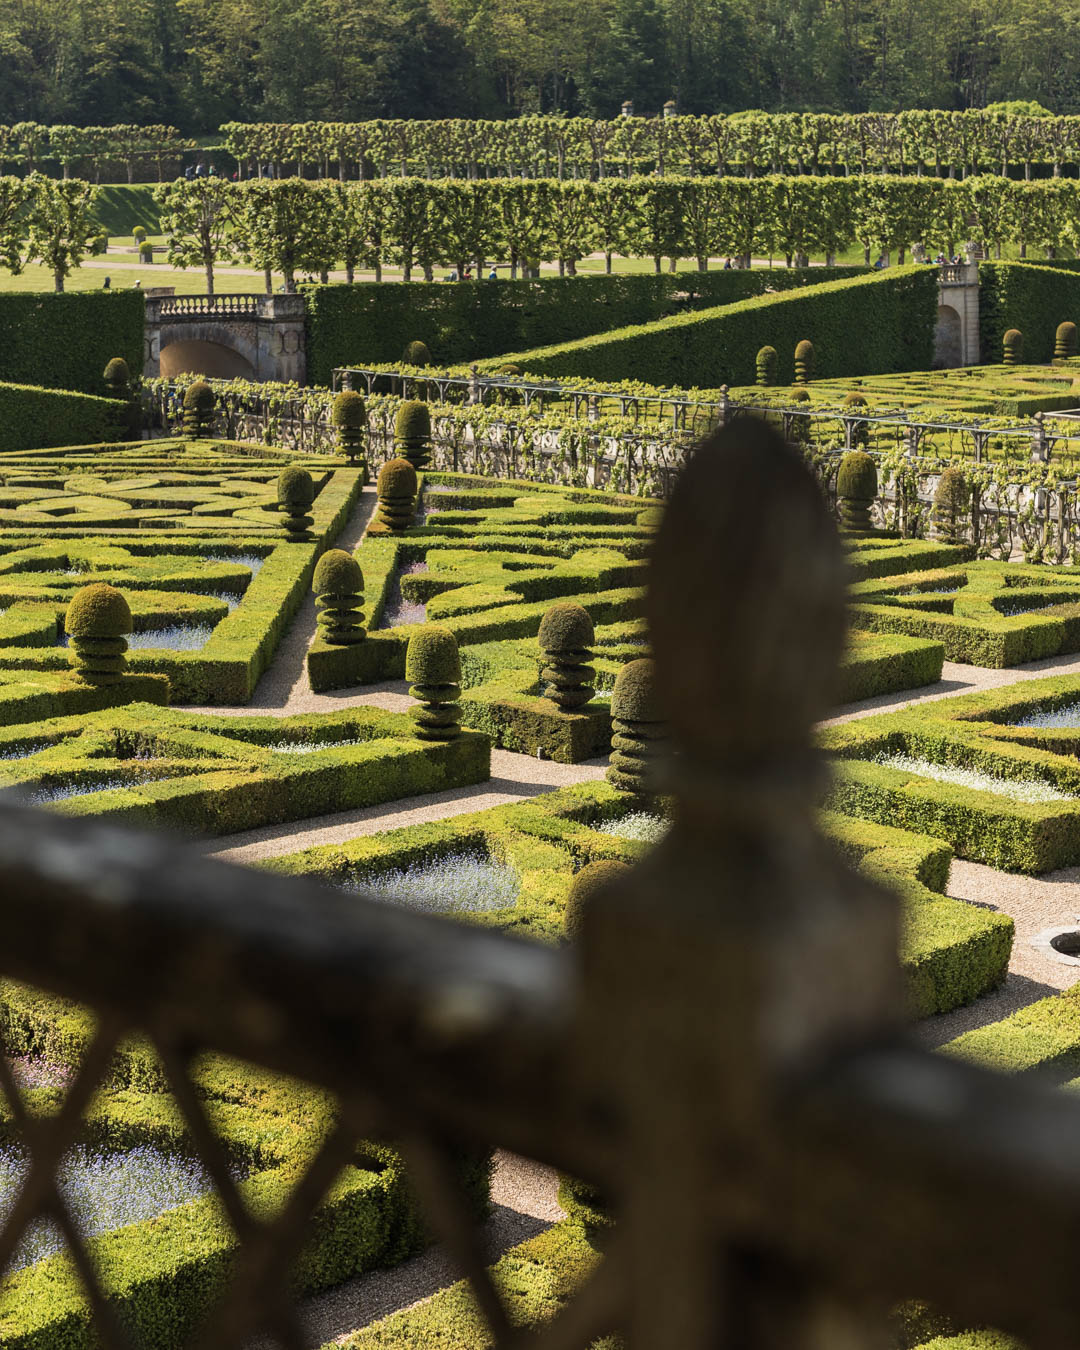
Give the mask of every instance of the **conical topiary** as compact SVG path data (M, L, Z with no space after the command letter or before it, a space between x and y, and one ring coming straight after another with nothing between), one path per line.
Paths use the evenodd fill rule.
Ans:
M590 702L594 694L595 668L590 664L595 637L592 619L581 605L567 600L553 605L545 611L539 628L538 641L545 663L540 672L541 679L546 682L545 696L564 711L571 711Z
M579 935L585 913L595 894L602 888L618 880L630 872L630 867L625 863L612 859L605 859L588 863L574 874L568 890L564 918L564 927L568 937L575 938Z
M428 463L431 446L431 417L428 405L418 400L406 400L399 406L396 417L394 438L396 452L405 458L417 469L421 469Z
M366 404L362 396L353 390L343 390L336 395L331 408L331 422L337 432L338 444L342 452L352 462L363 457L364 445L367 428Z
M307 541L310 537L310 528L314 521L308 512L313 503L315 495L313 480L308 470L295 466L289 466L280 473L277 484L277 495L279 506L284 514L283 526L288 540L296 542Z
M342 549L332 549L323 554L316 566L313 579L313 590L316 596L317 620L321 636L326 642L336 645L347 645L359 642L366 636L363 620L363 575L359 565L351 554Z
M378 505L377 510L377 521L391 530L403 530L412 525L415 517L417 486L416 470L408 460L398 458L386 462L379 471L377 482Z
M1011 328L1003 335L1003 363L1009 365L1018 365L1023 363L1023 335L1021 331L1015 328Z
M419 340L415 340L408 343L403 354L403 364L420 367L429 366L432 361L431 353L425 342Z
M612 748L607 778L616 788L633 793L649 793L656 790L654 780L657 764L663 753L666 727L659 708L655 687L654 663L651 659L641 658L623 665L616 679L611 703L612 725Z
M966 517L970 499L970 488L963 470L956 465L945 469L942 473L934 497L933 518L938 537L944 542L951 544L963 544L966 533Z
M212 435L215 395L210 385L204 381L195 381L186 390L183 401L183 434L189 437L206 438Z
M837 492L840 503L842 528L847 531L869 531L872 527L870 511L878 490L878 478L876 464L870 455L862 451L849 451L842 456L837 479Z
M1066 321L1057 326L1055 337L1054 359L1068 359L1076 355L1078 342L1077 333L1077 327L1075 323Z
M103 685L120 683L126 669L127 635L132 632L132 617L128 603L120 591L105 583L94 583L76 590L69 603L63 622L70 641L69 654L78 676L88 683Z
M804 385L811 381L814 373L815 355L813 344L808 340L804 339L797 344L794 357L795 367L795 380L797 384Z
M771 386L776 384L778 357L776 349L769 344L760 348L756 355L756 385L761 386Z
M419 706L411 709L410 714L417 724L417 736L429 740L450 740L460 735L460 718L461 668L457 641L452 631L442 626L425 624L410 638L406 652L405 675L410 684L409 696L419 701Z

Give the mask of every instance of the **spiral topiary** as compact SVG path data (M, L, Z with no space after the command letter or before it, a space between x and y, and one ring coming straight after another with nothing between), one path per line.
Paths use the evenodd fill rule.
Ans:
M970 499L970 487L963 471L959 466L952 466L942 472L934 497L933 519L938 537L944 542L951 544L963 544L966 533L966 515Z
M296 466L290 466L281 471L277 481L277 497L280 508L284 514L283 527L288 541L303 542L310 538L310 528L314 521L308 512L314 501L315 493L312 477L307 470Z
M430 411L426 403L416 400L406 400L399 406L396 417L394 437L396 450L417 469L422 469L428 462L431 446L431 420Z
M432 362L431 352L425 342L415 339L407 344L402 359L404 364L419 367L429 366Z
M1077 354L1077 324L1067 321L1059 324L1056 330L1055 339L1054 359L1069 359Z
M776 349L769 344L760 348L756 355L756 385L761 386L771 386L776 384L778 357Z
M409 711L417 726L416 735L425 740L451 740L460 734L461 711L458 703L461 691L461 667L457 641L452 631L442 626L425 624L410 638L406 652L405 675L410 684L409 695L420 703Z
M120 591L105 583L94 583L78 589L71 598L64 619L65 629L70 639L69 653L77 675L88 684L107 685L120 683L126 670L127 635L132 632L132 615L126 599Z
M581 605L567 600L550 606L543 615L538 634L538 641L545 663L540 672L541 679L546 682L545 696L564 711L571 711L590 702L594 694L595 668L590 664L595 633L591 617Z
M377 480L378 506L376 516L378 522L390 530L403 530L412 525L415 514L417 487L417 477L415 467L406 459L397 458L387 461L380 469Z
M336 395L331 408L331 422L337 431L338 445L351 462L362 457L367 426L366 404L362 396L357 392L350 390L343 390Z
M621 667L615 682L611 704L612 726L612 749L607 777L614 786L624 791L645 794L655 790L654 779L657 764L663 753L666 728L659 706L655 686L655 668L652 659L640 658Z
M837 479L837 491L840 502L842 528L847 531L869 531L872 527L870 510L878 489L878 477L876 463L870 455L862 451L849 451L842 456Z
M312 588L316 596L317 621L321 636L326 642L336 645L350 645L363 640L366 634L363 622L363 574L359 565L351 554L341 549L331 549L322 555L315 569Z
M1023 333L1014 327L1005 332L1003 339L1003 363L1007 365L1017 365L1022 364L1023 356Z
M183 435L195 438L208 438L212 433L215 393L206 381L195 381L186 390L183 401Z
M813 344L808 340L803 339L796 345L794 358L795 364L795 380L797 384L804 385L810 382L814 375L815 354Z
M564 924L567 937L576 938L580 933L585 913L596 893L602 888L624 877L631 870L627 864L613 859L605 859L586 864L573 876L567 895Z

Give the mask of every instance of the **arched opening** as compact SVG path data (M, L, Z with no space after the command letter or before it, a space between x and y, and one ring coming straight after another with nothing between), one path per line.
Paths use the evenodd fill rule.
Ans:
M209 377L227 379L240 378L254 380L254 370L250 362L241 355L223 344L202 340L184 340L172 342L160 351L160 375L167 378L186 373L202 374Z
M960 367L963 363L962 334L962 322L958 311L951 306L939 305L937 311L937 318L934 342L934 365L938 368Z

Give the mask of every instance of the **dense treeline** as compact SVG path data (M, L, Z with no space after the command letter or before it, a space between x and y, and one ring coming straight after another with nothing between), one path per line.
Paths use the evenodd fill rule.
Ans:
M1005 98L1036 99L1056 113L1080 112L1080 0L1015 0L1008 6L970 0L928 6L902 0L615 0L397 0L159 0L138 6L123 0L0 0L0 120L74 124L167 123L189 133L211 131L225 121L509 116L538 111L611 118L629 96L643 114L657 113L673 97L683 112L704 113L750 108L851 112L919 107L963 109Z

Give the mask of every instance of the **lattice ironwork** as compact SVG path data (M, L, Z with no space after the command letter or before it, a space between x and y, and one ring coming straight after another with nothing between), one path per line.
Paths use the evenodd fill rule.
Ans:
M879 1346L888 1308L901 1297L926 1297L966 1324L997 1324L1048 1350L1075 1345L1080 1288L1069 1276L1080 1250L1080 1105L1063 1096L924 1053L905 1042L894 899L846 869L816 834L810 728L826 709L843 635L843 560L819 493L804 467L760 424L736 423L698 450L678 488L657 543L648 611L661 689L678 753L671 768L676 807L672 831L626 878L598 896L573 947L552 948L200 859L175 842L7 806L0 808L0 974L76 999L99 1013L97 1033L57 1115L33 1119L2 1057L0 1080L32 1159L19 1195L0 1228L0 1265L35 1214L57 1222L85 1282L106 1350L132 1350L56 1182L56 1170L121 1038L136 1031L150 1040L240 1245L227 1293L196 1341L201 1350L233 1350L260 1334L291 1350L306 1344L287 1276L314 1207L362 1138L391 1137L406 1157L431 1226L469 1279L498 1350L574 1350L615 1329L633 1350L788 1350ZM618 1202L619 1225L593 1281L553 1324L533 1334L517 1330L488 1274L449 1157L459 1144L499 1144L597 1183ZM192 1058L208 1049L307 1080L336 1095L336 1118L283 1207L268 1220L248 1212L193 1080ZM725 596L723 622L711 622L717 593Z

